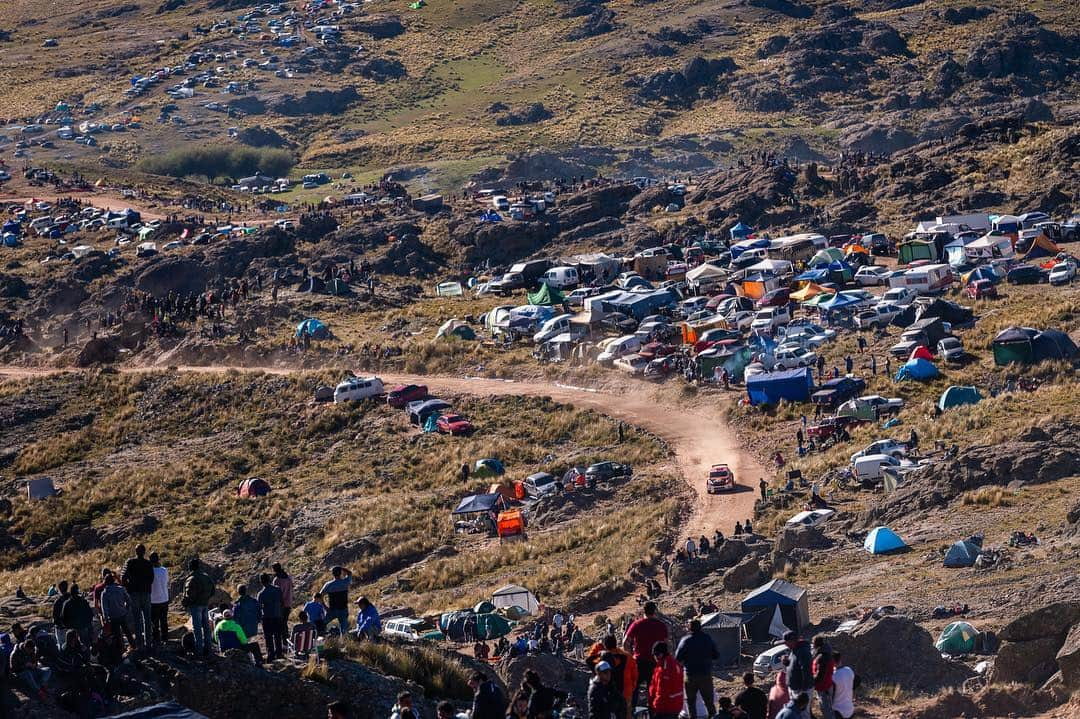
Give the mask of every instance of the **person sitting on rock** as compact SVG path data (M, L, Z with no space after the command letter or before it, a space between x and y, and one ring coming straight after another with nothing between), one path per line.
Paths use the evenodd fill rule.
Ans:
M235 647L250 654L253 658L257 666L261 666L263 662L261 649L257 643L250 641L240 624L234 620L233 611L226 608L222 613L222 618L215 627L213 633L214 639L224 653L228 646L222 648L222 634L234 634L239 646Z

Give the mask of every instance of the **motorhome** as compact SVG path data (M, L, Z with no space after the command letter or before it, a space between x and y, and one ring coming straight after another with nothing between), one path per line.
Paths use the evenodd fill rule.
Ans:
M897 274L889 278L889 288L907 288L923 294L943 291L950 286L953 281L953 274L951 266L947 264L935 264L910 269L902 273Z

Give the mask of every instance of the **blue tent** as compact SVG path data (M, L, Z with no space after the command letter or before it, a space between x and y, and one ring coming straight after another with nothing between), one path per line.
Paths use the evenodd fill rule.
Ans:
M756 249L766 249L771 245L770 240L766 239L754 239L752 240L744 240L731 245L730 249L732 260L738 259L740 255L749 250Z
M324 323L319 320L313 318L309 318L300 323L296 329L296 337L301 338L305 333L309 335L314 339L325 339L329 337L329 330Z
M962 278L963 282L966 284L982 279L988 280L993 284L997 284L1002 278L989 266L983 265L973 269Z
M769 404L775 404L782 400L797 402L804 402L809 400L813 384L811 371L808 367L783 371L758 374L747 379L746 384L749 400L752 405Z
M940 376L940 373L933 363L923 358L915 358L902 365L894 378L895 381L902 381L910 379L919 380L928 380Z
M949 568L961 568L974 566L978 557L982 551L981 544L981 538L974 537L972 538L958 541L952 545L946 554L942 565Z
M938 408L943 411L950 408L965 405L978 403L982 398L977 388L970 386L957 386L953 385L946 389L939 398L938 404Z
M897 534L887 527L882 526L871 530L864 543L864 549L872 554L885 554L900 551L908 548L908 546Z
M2 242L4 246L9 247L16 247L20 245L20 241L17 235L13 233L4 233L2 236Z
M21 223L13 219L9 219L3 223L2 230L3 233L7 233L20 234L21 230Z
M732 242L737 242L747 238L753 231L753 229L740 221L729 230L730 236Z
M816 306L819 311L840 311L851 308L855 305L859 304L862 300L856 297L842 293L837 293L831 297L818 303Z
M797 281L811 281L819 284L827 280L829 273L827 269L810 269L798 275L794 278Z

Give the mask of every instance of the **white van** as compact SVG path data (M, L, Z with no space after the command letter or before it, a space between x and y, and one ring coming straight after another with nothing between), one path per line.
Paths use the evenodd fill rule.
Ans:
M30 228L36 232L39 232L45 228L53 225L54 221L52 217L39 217L32 220L29 224Z
M945 290L951 285L954 279L951 266L947 264L937 264L913 268L889 278L889 288L906 288L921 293L932 293Z
M885 475L885 467L899 467L902 463L894 457L886 454L871 454L858 457L853 464L852 471L856 480L868 480L873 481L882 480Z
M345 380L336 386L334 393L334 403L361 400L381 396L385 393L382 381L377 377L353 377Z
M540 280L552 287L558 289L571 289L579 285L580 279L577 268L566 266L560 266L550 269L540 276Z
M573 315L567 314L560 314L545 321L537 332L533 336L534 343L540 344L554 338L560 334L570 331L570 320Z
M636 335L626 335L607 342L602 351L597 358L597 362L604 364L611 364L616 359L639 352L641 348L641 341Z

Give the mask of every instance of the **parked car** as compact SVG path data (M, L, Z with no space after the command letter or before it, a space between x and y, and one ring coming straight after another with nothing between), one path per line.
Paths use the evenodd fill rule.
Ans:
M559 490L561 486L554 476L546 472L540 472L530 475L522 482L526 495L532 498L539 498L555 492Z
M903 398L886 398L879 395L865 395L867 396L857 397L858 401L873 405L877 410L878 415L894 414L900 411L904 404Z
M582 308L586 298L595 296L601 293L600 288L586 287L578 288L565 295L565 301L571 307Z
M894 318L900 314L902 310L899 306L884 303L880 303L870 308L861 311L855 315L855 321L858 328L862 329L883 328L887 327Z
M384 620L382 634L385 637L409 642L432 641L441 641L446 638L433 623L423 619L405 617Z
M448 434L452 436L458 436L470 434L474 429L472 423L460 414L443 414L436 421L436 428L438 432Z
M917 292L909 288L901 287L892 288L885 292L880 299L880 303L886 303L902 307L910 305L918 296Z
M895 468L901 466L901 460L889 455L877 453L879 454L867 454L854 459L852 463L852 473L857 480L861 481L865 480L874 481L883 480L886 468Z
M1022 265L1009 270L1006 276L1006 281L1010 284L1017 285L1036 284L1044 282L1048 279L1047 274L1037 266L1029 265Z
M399 385L393 388L387 395L387 404L393 408L402 409L410 402L414 401L427 399L429 395L427 386L421 385L410 384L408 385Z
M767 677L785 669L784 659L789 655L790 649L784 644L778 644L762 652L755 658L753 666L753 671L756 677Z
M381 396L384 392L383 384L380 378L372 376L373 377L352 377L343 381L336 386L334 393L334 403L366 399Z
M786 306L790 301L790 290L787 288L779 288L774 290L767 292L758 300L756 304L758 308Z
M649 359L641 356L640 354L636 353L620 357L612 361L612 366L633 376L639 375L643 375L650 361Z
M787 346L779 349L774 353L775 369L780 370L790 369L798 367L810 367L816 364L817 360L817 354L811 350L798 347Z
M788 307L786 305L777 307L770 307L759 310L751 324L751 331L762 334L771 334L779 327L785 325L790 322L791 316Z
M860 268L854 275L854 281L859 285L864 287L869 286L878 286L887 285L889 277L893 271L885 267L871 265Z
M964 290L964 295L969 298L974 300L985 299L993 299L999 296L995 286L989 279L977 279L967 284Z
M711 494L732 491L735 489L736 484L734 475L730 468L727 464L714 464L710 469L706 484L707 493Z
M632 475L632 469L631 465L608 461L593 464L588 467L585 472L587 483L591 485L601 482L608 482L615 479L622 478L629 479Z
M814 324L804 321L800 321L778 329L777 334L784 342L797 340L801 345L810 349L816 349L835 338L836 332L832 329L826 329Z
M870 455L886 455L899 459L906 456L908 450L906 444L894 439L882 439L871 443L862 450L851 455L850 462L853 466L858 459Z
M829 509L815 509L801 511L786 521L786 525L791 527L806 526L817 526L822 523L835 514L835 510Z
M1077 273L1077 267L1075 263L1071 261L1063 261L1055 264L1051 269L1048 276L1048 280L1051 285L1056 285L1068 283L1074 279Z
M939 341L937 347L937 354L948 362L960 360L967 354L960 340L956 337L950 336Z
M854 397L866 389L866 381L860 378L850 377L841 377L825 381L811 396L811 404L834 408Z

